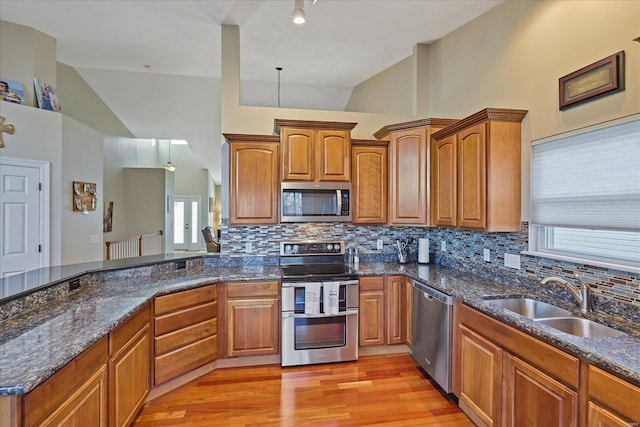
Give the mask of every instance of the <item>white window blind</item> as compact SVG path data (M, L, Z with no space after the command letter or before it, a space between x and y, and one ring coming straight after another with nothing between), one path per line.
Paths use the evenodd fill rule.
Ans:
M545 139L542 143L535 142L532 149L531 178L531 221L532 225L608 230L640 231L640 116L632 120L602 128Z

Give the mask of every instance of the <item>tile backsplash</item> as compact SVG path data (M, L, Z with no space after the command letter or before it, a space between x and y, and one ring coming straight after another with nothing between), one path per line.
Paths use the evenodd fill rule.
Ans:
M414 261L417 256L417 238L430 238L430 258L432 263L454 266L487 276L512 278L522 282L533 282L547 276L559 276L571 281L575 273L580 273L584 282L590 285L595 295L640 306L640 275L621 271L525 255L520 253L528 249L528 222L522 222L520 232L506 233L492 233L443 228L399 226L364 226L347 223L297 223L268 226L232 226L225 220L222 227L222 257L262 256L267 257L278 256L280 243L284 240L328 239L344 240L347 248L358 247L363 260L396 261L396 256L392 245L395 241L411 237L415 240L410 249L410 256ZM521 267L518 271L504 266L504 253L520 255ZM490 249L490 262L483 261L484 249ZM384 243L383 250L377 250L377 239L382 239ZM446 251L441 251L441 242L446 242ZM251 247L251 251L247 252L247 242Z

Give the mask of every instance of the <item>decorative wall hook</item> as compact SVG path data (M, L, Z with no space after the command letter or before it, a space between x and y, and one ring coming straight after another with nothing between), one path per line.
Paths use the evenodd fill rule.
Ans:
M4 146L3 136L2 133L7 133L11 135L14 133L15 129L13 125L4 125L5 117L0 116L0 148L3 148Z

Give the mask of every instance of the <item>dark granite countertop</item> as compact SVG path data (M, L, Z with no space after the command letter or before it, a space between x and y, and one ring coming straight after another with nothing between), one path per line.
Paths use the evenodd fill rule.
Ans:
M155 296L225 281L280 280L279 266L251 266L229 267L223 266L205 267L196 271L175 270L151 277L133 277L129 271L98 283L92 283L47 305L0 323L0 395L22 394L30 391L126 319ZM562 333L490 304L484 297L492 296L533 294L514 287L449 268L431 265L421 266L414 264L401 265L393 263L361 263L355 268L361 276L400 274L428 284L482 311L610 370L635 383L640 383L640 326L614 317L593 313L591 318L629 332L628 336L609 338L581 338ZM571 305L562 301L549 301L563 307L573 309Z
M447 294L481 311L557 346L567 351L583 357L588 361L610 370L632 382L640 385L640 325L617 317L593 311L587 315L580 314L575 305L520 288L491 280L450 268L430 265L386 263L366 263L355 267L360 276L400 274L426 284ZM491 299L510 296L528 296L548 302L571 311L576 315L587 318L623 331L628 334L623 336L600 338L588 338L571 335L524 317L491 303Z

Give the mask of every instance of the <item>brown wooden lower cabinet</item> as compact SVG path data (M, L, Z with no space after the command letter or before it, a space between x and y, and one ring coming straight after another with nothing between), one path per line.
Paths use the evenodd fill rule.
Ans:
M595 366L589 366L588 375L588 427L614 427L623 426L627 427L640 424L640 387L629 383Z
M457 328L457 340L459 359L457 371L459 376L458 387L454 391L459 398L459 405L468 416L478 425L495 426L500 425L500 391L502 380L502 349L487 339L462 325Z
M110 358L108 362L109 394L109 426L114 427L128 426L142 407L151 390L151 315L150 304L146 304L145 307L123 324L109 334Z
M505 385L502 402L505 425L509 426L524 425L557 426L578 426L578 393L529 364L509 354L504 355L504 375Z
M412 291L407 289L408 282L410 288L410 282L406 280L404 276L398 275L394 276L384 276L362 277L359 281L360 292L359 311L359 346L394 344L409 344L411 331L410 327L411 315L410 297L406 295Z
M579 422L579 404L578 391L580 384L580 360L573 356L463 304L458 303L454 306L456 322L454 336L454 392L459 398L460 407L477 425L498 426L542 425L550 427L557 426L577 426Z
M231 283L226 284L226 299L225 310L226 334L225 339L226 357L231 357L279 354L280 342L280 315L279 282L269 281L271 282L253 282Z
M217 296L217 285L209 285L155 298L154 305L154 357L154 384L157 386L216 360L217 356L217 317L218 313Z
M359 300L359 346L378 345L385 345L385 320L384 277L379 277L361 277L359 280L359 289L360 293Z
M22 404L23 422L24 427L35 426L63 425L88 426L107 426L107 362L108 349L106 336L104 337L39 386L24 396Z

